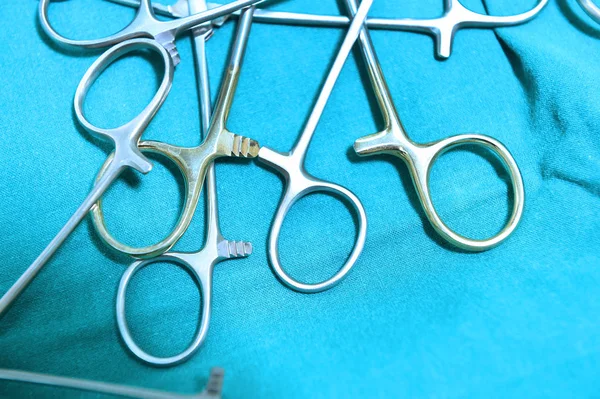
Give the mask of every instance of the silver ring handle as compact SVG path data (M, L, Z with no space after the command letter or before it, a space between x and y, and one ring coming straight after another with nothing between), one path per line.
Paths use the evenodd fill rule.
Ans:
M296 291L306 293L318 293L332 288L345 278L356 262L363 249L366 240L367 220L364 208L358 198L351 192L345 188L335 184L311 179L309 183L299 191L294 190L292 181L288 182L289 186L280 203L270 231L268 248L270 262L274 273L286 286ZM352 205L358 221L358 231L354 246L347 260L334 276L325 281L314 284L303 283L296 280L286 273L280 261L278 245L283 222L288 212L297 201L307 195L316 192L323 192L332 194Z
M112 47L100 56L85 73L76 90L74 101L74 109L79 123L90 133L112 140L115 145L114 162L119 165L132 167L141 172L146 173L151 170L152 165L147 158L143 156L138 147L138 143L145 129L163 104L172 86L174 67L172 60L167 51L154 40L144 39L135 39L120 43ZM85 98L92 85L105 69L118 59L132 52L145 49L157 52L163 60L165 71L162 81L156 93L148 105L132 120L116 128L107 129L98 127L89 122L83 110Z
M184 362L196 352L204 341L207 335L211 313L211 299L212 295L211 288L211 276L200 276L192 265L184 258L185 254L179 254L171 253L152 259L136 261L130 265L123 275L120 282L117 294L116 305L116 313L118 328L121 336L128 349L139 359L153 366L164 367L172 366ZM134 340L129 329L126 317L125 301L128 286L134 274L144 267L160 261L172 262L189 270L201 289L202 310L196 334L191 344L183 351L177 355L166 357L158 357L150 354L143 350ZM209 269L208 273L212 273L212 269Z

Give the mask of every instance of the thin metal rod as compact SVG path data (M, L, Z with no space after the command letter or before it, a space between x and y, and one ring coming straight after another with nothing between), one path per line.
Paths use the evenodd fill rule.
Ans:
M212 112L209 73L206 52L206 42L211 33L210 24L207 24L207 30L200 34L196 33L205 27L201 26L192 31L195 55L194 62L196 71L199 96L199 101L202 137L207 137ZM211 163L206 176L206 204L207 240L213 235L219 236L220 234L217 193L216 190L216 176L214 163ZM207 4L205 0L188 0L189 13L193 14L207 9Z
M208 382L204 391L198 394L180 394L130 386L68 377L64 377L38 373L7 369L0 369L0 380L5 380L72 389L95 392L131 398L148 399L190 399L188 398L200 399L221 398L221 389L223 370L218 368L213 368Z
M112 162L107 171L95 185L88 195L76 211L50 243L37 258L2 297L0 300L0 315L1 317L14 301L35 277L52 256L85 217L91 208L105 192L110 185L117 179L125 167L114 162Z
M383 116L385 127L389 128L393 122L398 129L398 133L403 135L406 140L410 141L404 129L394 104L393 99L382 70L370 36L369 30L365 28L361 30L359 37L360 44L362 49L361 53L366 64L380 110ZM346 0L352 15L356 14L356 0Z
M250 32L252 21L253 23L253 13L247 14L245 18L241 18L238 22L238 26L237 30L239 33L236 37L232 48L232 52L230 56L229 68L236 70L240 68L243 61L244 56L245 52L247 46L241 44L246 42Z
M347 16L324 15L290 12L266 10L257 8L254 13L253 18L255 22L271 24L294 25L314 27L348 28L351 21ZM173 5L165 5L155 1L151 2L153 10L156 14L173 18L180 18L188 16L182 10L178 3L183 0L180 0ZM371 28L383 28L385 29L394 28L394 19L369 18L366 21L367 26ZM105 0L109 2L134 8L140 7L140 0ZM240 11L238 10L221 18L239 17ZM222 5L215 3L208 3L209 7L212 8Z
M212 116L211 125L226 130L226 124L233 100L240 73L240 70L244 56L247 42L253 18L253 13L244 13L242 17L238 20L238 25L234 43L232 45L228 66L216 104Z
M133 398L148 399L174 399L187 398L190 396L152 390L148 389L88 380L56 376L37 373L5 369L0 369L0 379L58 387L96 392Z
M339 76L347 58L361 30L373 0L363 0L349 28L342 44L323 86L303 131L291 153L303 160L304 160L309 145L332 91L336 81Z

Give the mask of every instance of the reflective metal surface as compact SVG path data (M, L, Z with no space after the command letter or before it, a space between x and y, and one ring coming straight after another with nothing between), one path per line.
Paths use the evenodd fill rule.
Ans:
M441 17L426 19L398 18L367 18L366 25L372 29L384 29L425 33L430 35L434 38L436 49L436 56L443 59L447 58L451 55L454 36L461 29L477 28L482 29L490 29L520 25L527 22L536 17L541 10L547 5L549 0L538 0L538 4L530 10L520 14L508 16L493 16L474 12L468 9L458 0L444 0L444 13ZM337 27L347 27L350 23L350 18L343 16L331 16L286 12L273 11L257 9L254 18L256 22L312 26ZM154 1L152 6L157 14L175 17L183 17L185 12L183 6L186 0L178 0L175 4L166 6ZM139 0L107 0L115 3L137 7L140 3ZM213 21L217 25L223 23L224 18L237 14L237 12ZM577 0L583 3L588 3L593 7L590 0ZM221 6L215 3L208 3L211 8Z
M600 7L599 7L595 4L593 0L577 0L580 5L586 12L595 22L600 24Z
M306 152L330 93L351 48L358 35L359 22L351 26L334 64L320 94L305 128L296 145L289 153L282 154L265 147L261 148L258 154L260 160L275 169L285 177L287 181L285 193L281 200L272 225L269 237L269 258L275 275L288 287L297 291L310 293L322 291L331 288L344 278L356 262L364 246L367 222L364 208L356 196L344 187L317 179L306 172L303 165ZM355 245L345 264L332 278L317 284L308 284L297 281L287 274L284 270L279 257L278 243L280 232L285 216L294 203L303 197L314 192L327 192L348 203L356 214L358 222L358 229ZM165 6L158 3L153 5L157 13L172 17L183 17L185 13L181 1L169 6ZM110 238L106 232L102 232L102 226L100 226L100 232L110 245L122 251L139 257L151 255L156 251L150 251L146 248L134 253L132 248L119 247L115 240ZM109 0L116 3L131 6L136 6L140 3L135 0ZM372 0L366 1L360 16L365 16ZM257 9L254 13L268 14L273 12ZM213 20L212 26L220 25ZM95 211L93 220L97 221Z
M138 142L143 132L165 100L171 88L172 84L174 67L173 62L167 51L155 41L147 39L135 39L120 43L111 48L99 57L91 66L83 77L75 93L74 105L76 116L79 122L88 132L114 143L115 151L108 157L103 169L104 173L96 182L92 190L77 210L57 235L0 300L0 316L4 313L18 296L28 285L70 234L78 225L95 203L126 168L132 168L142 173L148 173L153 166L138 149ZM94 126L86 118L83 111L83 104L88 90L101 73L111 64L120 58L132 52L142 49L149 49L160 54L163 62L165 72L161 84L152 100L141 113L129 122L119 127L111 129L105 129Z
M385 122L385 130L356 140L354 148L358 155L365 156L380 154L388 154L401 158L407 165L419 198L428 219L437 232L447 241L462 249L472 251L482 251L496 246L508 237L518 225L522 215L524 204L524 192L523 181L518 166L509 151L498 141L487 136L476 134L461 134L427 144L415 143L409 138L399 118L369 35L366 26L359 38L361 50L377 100ZM513 207L511 215L507 223L499 233L489 239L479 240L467 238L453 231L440 218L431 199L429 184L429 175L433 164L438 157L450 149L466 144L480 146L494 153L502 160L510 175L513 194ZM346 0L353 13L356 7L355 0Z
M114 142L116 151L108 157L91 192L75 213L46 248L0 300L0 316L5 311L28 285L63 242L77 226L110 185L126 167L131 167L143 173L148 173L153 165L138 150L138 142L143 132L164 101L172 85L174 69L180 60L174 42L178 34L261 0L238 0L224 6L173 21L159 21L154 15L149 0L143 0L133 21L122 31L107 38L88 41L81 41L64 38L53 29L49 23L47 13L50 0L40 0L39 11L40 22L45 32L55 41L61 44L87 48L111 47L94 62L82 79L75 94L75 112L80 123L89 132ZM225 123L237 81L238 72L235 56L240 57L239 53L232 58L234 64L230 65L229 74L224 81L213 127L202 145L195 149L184 149L157 142L140 142L139 147L145 150L169 156L176 162L186 177L191 176L198 177L188 181L186 206L178 224L172 234L159 243L144 250L123 245L112 238L105 228L99 204L93 207L96 227L108 244L123 252L141 256L156 256L168 250L184 233L194 212L207 168L214 159L220 156L257 156L258 144L252 140L232 134L226 130ZM94 126L84 117L83 102L91 85L108 66L125 55L137 50L150 50L160 53L163 59L165 71L161 85L149 105L133 120L115 129L105 129Z
M249 256L252 251L252 245L247 242L237 242L224 239L220 230L218 218L218 208L214 167L212 163L207 171L206 182L206 237L204 246L200 251L192 253L169 252L152 259L134 262L123 274L117 293L116 312L118 328L125 344L136 357L154 366L171 366L182 362L188 359L197 351L204 341L207 335L211 315L212 293L212 274L214 266L223 260ZM158 357L148 354L136 344L131 334L127 323L125 306L127 289L133 275L139 270L155 262L171 262L189 270L201 291L199 296L202 302L202 311L195 337L189 347L176 356ZM207 135L211 112L209 79L205 47L205 41L210 34L210 30L203 30L194 34L195 57L200 98L202 129ZM236 45L242 49L242 56L250 30L252 17L252 10L245 11L239 23ZM206 4L204 0L189 0L190 12L198 12L205 8ZM239 50L234 49L234 53Z
M220 157L240 157L251 158L257 156L259 147L257 142L248 138L231 133L227 130L226 125L237 85L247 36L242 30L233 46L230 61L220 91L216 106L207 135L202 143L195 147L182 147L155 141L144 141L139 144L140 151L155 153L173 162L181 172L185 182L185 202L178 221L175 227L167 237L155 244L143 247L134 247L123 243L116 239L108 230L104 219L101 199L92 209L92 220L97 231L105 243L118 251L139 258L151 258L159 255L170 249L186 231L192 219L200 199L200 194L208 168L214 160ZM107 161L99 174L98 179L102 179L109 165Z
M176 66L179 62L179 56L175 44L175 39L184 32L207 22L248 6L259 3L265 0L237 0L222 6L196 14L169 21L162 21L156 18L149 0L141 0L136 15L130 24L120 31L105 38L93 40L75 40L66 38L61 35L51 26L48 16L48 7L52 0L40 0L39 9L39 18L41 26L50 38L61 45L85 48L100 48L109 47L126 40L143 37L154 39L169 51Z
M222 394L224 371L219 368L212 368L209 379L203 391L197 394L180 394L130 386L110 383L87 380L77 378L65 377L8 369L0 369L0 380L14 381L19 382L65 388L130 398L149 399L220 399Z
M356 262L363 249L366 237L367 219L363 206L357 197L344 187L318 179L308 173L304 167L305 156L311 140L335 83L358 35L373 0L363 0L359 9L343 41L303 131L292 149L286 153L281 153L263 146L258 153L258 160L273 168L285 178L285 190L275 215L270 232L268 248L269 258L274 272L281 281L290 288L300 292L310 293L323 291L333 287L344 278ZM308 195L317 192L323 192L331 194L343 200L351 205L358 221L358 230L354 248L346 262L334 276L323 282L315 284L308 284L297 281L284 271L279 255L278 242L281 230L285 217L295 202Z

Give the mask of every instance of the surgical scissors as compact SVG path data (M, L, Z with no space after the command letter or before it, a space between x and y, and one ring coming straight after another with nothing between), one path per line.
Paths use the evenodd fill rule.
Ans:
M135 356L148 363L157 366L169 366L183 362L194 354L205 340L208 330L211 313L212 295L212 274L214 266L223 260L251 255L252 249L251 243L230 241L224 239L220 231L218 219L218 208L214 164L210 165L206 178L206 216L207 224L205 245L200 251L191 253L168 252L158 257L146 260L140 260L132 263L123 275L117 292L116 307L117 324L121 335L126 345ZM167 357L155 357L142 350L135 342L129 330L126 317L125 304L127 288L133 275L139 270L155 262L171 262L189 270L201 290L200 294L203 304L196 335L190 346L178 355ZM209 79L205 47L205 41L211 34L209 29L194 33L195 57L199 85L202 128L207 135L211 112ZM240 66L250 29L252 17L252 10L243 12L238 24L238 32L232 53L240 58ZM190 13L199 12L206 8L206 2L202 0L189 0Z
M508 16L492 16L474 12L465 7L459 0L444 0L444 11L441 17L426 19L398 18L367 18L366 26L373 29L382 29L415 32L429 34L434 38L436 56L442 59L450 57L455 34L461 29L469 28L490 29L521 25L533 19L547 5L549 0L539 0L535 7L520 14ZM332 27L347 27L350 23L350 18L343 16L331 16L284 12L257 9L254 18L256 22L298 25ZM157 14L175 17L182 16L186 0L179 0L174 4L169 6L154 2L152 6ZM132 6L139 6L139 0L107 0L115 3ZM236 15L237 11L223 18L215 20L215 24L222 24L226 17ZM209 3L210 8L220 6L215 3ZM591 0L577 0L581 2L591 3ZM600 9L598 14L600 18Z
M355 140L354 149L358 155L363 156L378 154L388 154L401 158L407 165L422 205L431 224L442 237L457 247L471 251L482 251L496 246L510 235L518 224L522 215L524 203L524 191L522 178L517 165L509 151L499 141L487 136L476 134L463 134L449 137L435 142L424 144L416 143L409 138L401 122L383 74L366 26L361 32L359 39L363 57L367 67L369 75L385 124L385 129L380 132ZM482 146L498 155L507 168L511 178L514 201L512 213L506 225L498 234L488 239L480 240L470 239L451 230L440 218L434 206L430 195L429 176L432 165L441 154L455 147L468 144ZM355 0L346 0L353 14L356 9Z
M594 0L577 0L580 5L584 10L595 22L600 24L600 7L597 6L593 1Z
M284 176L286 181L284 194L281 199L273 221L269 237L268 251L271 264L276 275L288 287L297 291L309 293L319 292L331 288L344 278L356 262L364 246L367 226L367 219L363 206L357 197L347 189L341 186L315 178L305 170L304 165L307 151L321 116L337 79L359 33L373 0L363 0L358 11L349 28L325 81L303 131L292 149L286 153L281 153L264 146L260 148L257 159L271 167ZM345 200L354 207L358 221L358 229L355 245L346 262L343 266L334 276L327 280L316 284L310 284L299 282L287 274L282 267L279 255L278 244L279 237L284 219L290 209L298 200L307 195L317 192L327 192Z

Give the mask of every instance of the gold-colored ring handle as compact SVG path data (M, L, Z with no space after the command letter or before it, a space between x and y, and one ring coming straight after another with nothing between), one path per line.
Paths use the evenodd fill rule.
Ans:
M463 134L444 139L429 145L425 145L414 147L414 153L405 158L409 166L415 187L427 217L434 228L444 239L459 248L470 251L483 251L495 247L507 238L516 228L522 216L525 196L523 180L519 169L514 159L506 147L498 141L490 137L476 134ZM513 205L511 215L502 230L492 237L485 239L472 239L464 236L454 231L443 222L436 210L431 197L429 183L429 177L433 165L440 156L449 150L464 145L475 145L483 147L489 150L501 159L511 179L513 196Z

